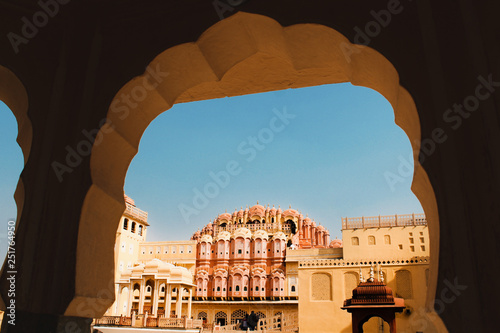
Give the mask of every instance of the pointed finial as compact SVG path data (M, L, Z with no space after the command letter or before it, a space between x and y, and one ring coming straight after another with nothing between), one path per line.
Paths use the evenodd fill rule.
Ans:
M257 199L257 204L258 206L259 202Z
M364 280L361 267L359 269L359 282L362 283L366 281Z
M370 278L367 280L370 282L374 282L374 268L372 264L370 267Z
M291 209L291 203L289 206L289 209Z
M225 209L225 213L227 213L227 209Z

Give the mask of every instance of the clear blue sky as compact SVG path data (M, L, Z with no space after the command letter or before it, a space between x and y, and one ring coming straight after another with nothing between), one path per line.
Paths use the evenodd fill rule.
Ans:
M422 212L421 205L410 190L412 176L405 176L390 187L386 178L388 171L398 175L398 167L403 159L412 163L410 142L406 135L394 122L394 114L391 106L380 94L370 89L346 83L250 95L176 105L153 121L146 131L141 141L139 152L130 165L125 184L125 192L134 199L138 207L149 212L148 241L189 239L192 233L221 213L257 203L276 205L286 209L290 205L329 229L332 238L340 238L341 217L418 213ZM4 242L7 219L15 217L16 211L13 195L22 166L22 153L16 142L17 126L15 119L5 105L0 103L0 148L4 158L0 168L0 241ZM217 184L210 175L226 172L228 162L236 171ZM207 186L209 196L204 202L192 203L197 191L205 193ZM285 109L290 116L284 122L277 114L283 114Z

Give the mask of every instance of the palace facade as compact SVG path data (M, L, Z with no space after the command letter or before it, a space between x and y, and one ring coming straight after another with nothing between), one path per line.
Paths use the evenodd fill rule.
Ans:
M235 324L253 310L262 319L282 314L296 316L300 330L318 332L347 331L351 324L350 314L341 310L344 300L352 296L352 291L373 266L398 297L404 298L407 309L396 317L399 329L410 329L424 303L429 274L429 243L426 218L423 214L346 218L342 220L342 238L331 241L329 231L291 207L283 212L280 208L258 205L230 213L222 213L186 241L146 242L147 213L136 207L133 200L126 196L127 208L120 222L115 249L116 257L116 302L105 314L109 316L129 316L133 313L159 317L203 319L206 323ZM370 320L370 327L381 326L381 322Z

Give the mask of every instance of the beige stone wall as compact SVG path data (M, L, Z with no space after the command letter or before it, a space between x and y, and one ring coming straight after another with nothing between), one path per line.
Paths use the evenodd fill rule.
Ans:
M387 259L410 258L414 256L430 256L429 245L429 235L427 226L409 226L405 227L377 228L367 228L348 230L342 230L343 248L343 255L345 260L376 259L382 258Z
M217 313L222 312L226 314L228 322L231 323L232 314L237 314L236 311L241 310L249 314L252 310L256 313L261 312L267 317L271 317L280 312L284 314L297 313L298 309L298 301L270 302L272 301L264 302L211 302L209 301L199 302L194 301L192 305L192 314L193 318L197 318L201 312L207 313L207 322L210 323L214 322L215 316Z
M344 333L351 332L351 315L341 308L345 299L352 297L352 290L356 287L359 280L359 271L361 267L365 279L369 277L370 263L364 263L334 259L323 259L321 260L309 260L301 261L299 265L299 325L301 332L340 332ZM426 272L429 268L429 257L417 257L407 260L385 260L386 264L381 268L388 286L392 289L395 296L405 298L405 304L411 313L396 314L398 332L416 332L411 326L421 322L421 311L425 303L427 284ZM371 321L368 325L376 327L376 321ZM410 275L411 283L404 278ZM385 261L380 256L380 262Z
M165 262L188 268L193 275L195 271L196 259L196 241L171 241L149 242L143 242L140 244L137 261L144 263L153 259L159 259Z

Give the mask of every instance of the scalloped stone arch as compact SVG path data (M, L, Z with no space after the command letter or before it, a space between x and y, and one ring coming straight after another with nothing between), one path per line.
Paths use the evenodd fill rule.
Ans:
M24 161L24 165L26 165L31 149L32 139L32 125L27 113L28 109L28 96L25 87L16 75L8 69L0 65L0 100L6 104L15 116L18 126L18 135L16 140L22 150ZM14 195L17 208L17 221L20 221L25 199L25 188L21 177L20 176ZM0 295L0 301L2 306L5 307L3 300Z
M94 144L91 156L91 172L93 184L87 193L82 210L79 229L76 271L76 295L64 315L78 315L77 308L107 292L106 282L112 280L113 254L115 234L119 219L125 208L123 190L126 173L130 163L138 150L140 139L150 122L177 103L218 98L286 89L345 82L370 88L382 94L392 105L395 115L395 121L407 134L412 145L415 164L412 190L422 204L428 220L431 240L431 275L428 289L427 310L432 312L437 281L439 238L439 223L435 195L427 175L418 161L420 145L420 126L418 113L412 97L399 83L398 73L394 67L384 56L369 47L352 44L340 33L328 27L316 24L300 24L284 27L271 18L261 15L240 12L219 22L205 31L196 42L182 44L168 49L157 56L150 64L144 74L129 81L116 95L108 111L108 123L101 128L103 138L99 144ZM153 87L150 71L169 72L155 88L147 92L147 97L125 113L119 111L116 106L124 95L128 95L139 86ZM96 314L103 314L113 299L91 305L96 309ZM432 321L435 326L445 330L438 316L434 315ZM94 261L96 257L102 258L99 262Z
M28 108L28 96L24 86L14 73L8 69L0 65L0 98L10 109L16 118L18 126L18 134L17 141L23 153L24 161L24 165L26 164L31 150L32 138L32 127L31 122L27 114ZM17 207L17 220L21 219L20 218L24 202L24 185L20 177L16 189L14 196Z

